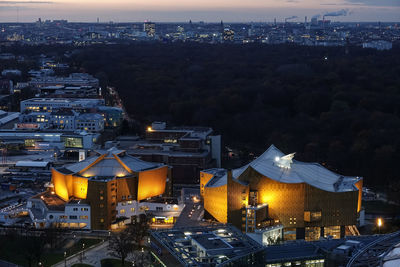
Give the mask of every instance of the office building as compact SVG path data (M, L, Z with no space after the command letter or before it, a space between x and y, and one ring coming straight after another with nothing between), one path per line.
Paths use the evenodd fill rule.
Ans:
M173 184L199 184L199 174L202 169L221 166L221 137L218 135L212 135L213 131L211 128L203 127L167 127L166 122L154 122L146 131L146 140L137 142L129 151L130 154L140 157L144 160L154 162L160 162L168 165L172 167L172 180Z
M99 106L97 109L97 113L101 114L103 116L104 120L104 127L107 128L113 128L121 126L123 119L123 111L121 108L106 106Z
M81 114L73 110L69 109L49 109L55 111L49 112L27 112L27 110L21 115L19 119L20 123L16 125L16 129L31 129L35 124L37 129L55 129L63 131L72 131L101 132L104 130L104 119L102 115L95 113L83 113Z
M40 129L37 124L24 123L26 124L16 124L22 127L25 130L0 130L0 139L3 140L3 145L11 146L12 145L18 145L25 149L36 149L40 150L45 149L87 149L95 149L98 145L96 144L101 134L97 133L80 132L78 133L71 131L64 131L52 130L37 131Z
M156 30L156 26L155 23L151 22L144 22L143 29L144 32L146 33L147 37L155 37Z
M71 109L79 112L81 111L85 111L96 108L99 106L104 106L105 104L104 99L91 99L69 98L32 98L20 102L20 109L21 113L27 110L34 112L52 112L53 110L66 109Z
M246 233L260 232L272 226L282 224L284 240L303 239L308 241L317 240L321 237L327 237L340 238L346 235L357 235L358 231L356 226L361 208L362 187L363 179L359 177L348 177L337 174L316 163L307 163L293 160L294 154L285 155L273 145L257 159L242 167L234 170L216 169L205 170L200 173L200 193L204 200L205 215L212 217L222 223L231 223Z
M70 86L58 85L56 86L51 86L41 87L37 89L40 95L40 96L47 97L72 97L76 98L97 97L98 95L98 90L96 87L88 86Z
M85 86L98 88L99 84L99 80L90 75L86 73L71 73L69 77L49 76L44 76L36 77L32 78L29 83L31 87L37 88L53 86Z

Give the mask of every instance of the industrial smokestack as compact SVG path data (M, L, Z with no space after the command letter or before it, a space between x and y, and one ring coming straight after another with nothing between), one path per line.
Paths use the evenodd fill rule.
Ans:
M285 23L289 20L294 19L299 17L295 16L290 16L292 17L285 18Z

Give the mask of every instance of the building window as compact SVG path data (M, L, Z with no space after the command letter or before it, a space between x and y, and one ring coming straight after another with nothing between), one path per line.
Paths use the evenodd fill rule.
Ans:
M83 219L87 220L88 218L88 216L86 214L85 216L83 215L79 217L81 218L79 219Z
M163 211L163 207L156 207L156 211Z
M125 214L125 209L121 209L120 212L120 214Z
M73 215L69 216L69 219L74 219L74 220L78 218L76 217L78 216Z
M78 211L78 208L73 208L73 211Z
M131 208L130 210L131 212L135 212L135 208Z
M88 211L88 208L81 208L81 211Z
M104 223L104 219L102 217L100 220L100 223Z
M100 196L100 200L103 200L105 198L102 196Z
M100 204L99 206L100 208L104 208L104 204Z
M145 211L150 209L146 206L144 205L140 207L140 211Z

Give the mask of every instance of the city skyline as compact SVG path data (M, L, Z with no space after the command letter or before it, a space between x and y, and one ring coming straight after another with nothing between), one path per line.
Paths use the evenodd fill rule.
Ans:
M149 2L120 0L111 2L87 0L83 1L69 0L70 1L54 0L46 1L42 0L24 1L12 0L8 1L0 1L0 22L32 22L40 18L44 20L64 19L75 22L96 22L98 17L101 22L131 22L149 20L157 22L170 22L195 21L216 22L221 20L229 22L263 22L272 21L276 18L279 23L290 17L290 21L304 21L305 15L310 19L315 16L322 17L326 14L329 19L336 21L347 21L351 22L360 21L400 21L400 2L395 0L324 0L320 1L312 0L270 0L266 1L252 0L245 3L237 0L229 1L224 0L216 1L207 0L186 2L181 0L170 2L159 0Z

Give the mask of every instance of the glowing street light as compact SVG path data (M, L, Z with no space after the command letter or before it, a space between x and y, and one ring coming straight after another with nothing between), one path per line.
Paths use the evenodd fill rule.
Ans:
M377 224L379 232L380 235L380 230L383 224L383 222L382 218L378 218L377 220Z

